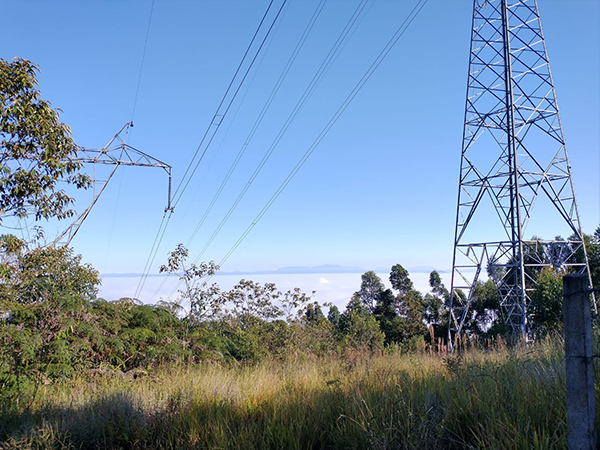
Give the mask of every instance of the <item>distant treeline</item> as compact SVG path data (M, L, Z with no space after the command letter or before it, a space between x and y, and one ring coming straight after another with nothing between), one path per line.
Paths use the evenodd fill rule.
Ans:
M352 349L376 351L392 346L402 351L442 345L446 335L449 293L437 272L430 272L431 291L425 295L415 290L407 271L399 264L392 266L389 278L392 288L387 290L378 276L372 271L363 274L360 286L342 312L334 305L320 304L313 296L296 289L281 293L274 284L242 280L229 291L222 291L217 284L208 285L204 280L219 268L213 263L186 264L188 250L179 245L161 271L178 274L183 285L178 301L148 305L130 297L110 302L97 297L98 272L69 249L31 245L7 234L0 240L0 384L5 405L23 403L40 385L101 370L123 374L168 363L212 362L222 364L252 363L268 357L284 359L301 355L338 356ZM561 329L562 286L560 273L545 268L534 274L537 284L531 298L529 321L533 336ZM507 333L495 286L489 281L477 285L472 306L464 328L467 335L485 337ZM593 236L586 236L586 245L595 284L600 286L600 231L599 227ZM190 304L189 311L183 311L181 303Z

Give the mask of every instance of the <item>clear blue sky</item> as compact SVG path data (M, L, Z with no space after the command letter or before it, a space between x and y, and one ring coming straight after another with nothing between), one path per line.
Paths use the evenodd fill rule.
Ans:
M406 267L431 266L443 271L451 265L472 7L471 0L431 0L290 184L223 267L224 271L253 271L326 264L382 269L398 262ZM0 58L20 56L39 64L42 95L63 111L61 119L71 127L78 145L101 148L132 115L151 6L151 1L64 1L0 0ZM132 130L129 144L173 166L174 187L178 184L267 6L267 0L177 1L155 0ZM593 232L600 222L600 0L538 0L585 233ZM229 220L202 258L220 261L280 185L417 1L377 0L370 9ZM289 5L174 214L157 257L153 274L178 242L187 242L244 141L318 3L313 0L289 0ZM142 272L166 203L167 178L160 169L120 168L71 245L103 273ZM203 247L268 148L359 1L329 0L227 187L190 247L191 258ZM77 193L78 209L86 208L90 193ZM49 238L68 224L47 224ZM133 288L121 284L122 296L133 295Z

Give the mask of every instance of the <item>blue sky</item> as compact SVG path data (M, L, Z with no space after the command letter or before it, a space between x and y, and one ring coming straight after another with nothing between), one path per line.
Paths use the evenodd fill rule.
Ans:
M223 266L223 271L265 271L287 266L342 265L372 269L399 263L406 267L427 266L449 270L451 263L471 21L471 0L429 0L417 18L281 195ZM140 69L152 1L63 1L1 0L0 58L24 57L39 65L41 95L62 111L61 120L70 125L78 145L101 148L127 120L135 119L128 144L173 166L173 184L177 186L269 2L264 0L154 1L141 79ZM600 222L600 0L538 0L584 231L591 233ZM378 0L369 3L364 17L232 215L201 259L220 261L268 201L329 120L417 1ZM155 273L178 242L187 242L249 133L265 101L319 2L311 0L289 0L282 16L173 215L151 272ZM102 273L142 272L166 205L167 177L159 168L120 168L71 245ZM225 189L189 248L192 259L201 250L251 175L356 7L359 0L329 0ZM132 296L138 280L104 279L104 289L108 297ZM341 302L360 284L360 274L355 274L348 286L327 299ZM321 276L312 282L295 279L304 290L325 289L332 282ZM91 193L77 193L77 209L85 209ZM68 223L45 224L49 238Z

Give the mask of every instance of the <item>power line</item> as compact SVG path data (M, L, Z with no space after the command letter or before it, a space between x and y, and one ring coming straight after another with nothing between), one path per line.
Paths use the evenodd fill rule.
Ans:
M114 209L111 224L109 231L108 236L106 247L106 252L102 271L105 272L107 263L111 247L113 233L117 215L120 198L120 195L122 187L124 171L121 171L119 181L116 197L114 204Z
M285 66L255 122L227 173L212 200L192 234L187 242L187 246L189 246L208 216L239 163L246 150L253 138L257 130L261 124L273 101L281 87L298 55L303 47L305 42L327 1L328 0L321 0L308 23Z
M132 124L135 116L135 115L141 82L147 47L150 32L155 1L152 0L148 21L142 54L136 89L133 103L131 119ZM137 288L134 296L135 298L137 295ZM140 286L138 283L138 289ZM163 218L164 221L164 215ZM112 233L112 227L111 230Z
M234 101L268 37L287 1L288 0L284 0L280 8L272 22L259 47L255 53L248 67L231 98L225 107L223 111L221 109L230 91L237 76L240 71L266 17L274 0L271 1L242 59L215 113L211 122L207 128L203 137L179 184L174 193L174 207L178 204L184 192L187 188L199 165L206 153L226 115ZM210 137L198 161L194 164L194 162L204 142L210 133ZM187 176L190 170L193 165L195 166L189 176ZM211 134L211 127L213 130Z
M156 234L154 240L150 253L147 259L141 276L133 296L135 298L139 298L141 292L149 274L150 269L155 259L160 243L162 240L166 231L167 226L170 219L170 214L167 218L167 212L165 211L162 219Z
M283 9L288 0L284 0L254 55L236 89L223 111L222 108L244 64L270 10L274 0L271 0L231 80L224 95L223 96L212 119L205 132L182 178L173 195L174 201L167 217L164 216L158 231L146 262L145 267L135 292L134 297L139 296L142 290L163 238L171 218L173 210L177 205L195 173L199 165L211 144L227 113L238 94L244 82L262 49ZM194 162L208 136L208 141L200 158L194 166ZM194 167L190 174L192 166Z
M196 261L202 257L237 207L251 186L290 127L293 123L316 88L345 41L362 13L369 0L362 0L355 10L336 40L307 87L291 112L280 130L246 184L230 208L198 255ZM198 231L198 226L192 236L193 238Z
M182 179L175 192L174 197L181 188L179 195L174 202L161 234L160 228L157 233L157 237L147 260L145 268L136 291L135 296L139 295L147 278L150 269L154 261L170 220L174 208L182 197L184 191L186 190L200 163L204 157L225 117L262 49L287 1L285 0L278 11L253 58L237 88L222 114L219 114L219 112L254 42L267 16L273 2L272 0L269 5L234 75L221 101L213 118L206 131ZM208 142L200 158L197 162L192 172L187 179L182 190L181 187L192 165L213 125L216 125L213 130Z
M153 14L155 0L152 0L148 22L146 32L141 61L136 90L134 100L131 119L132 123L135 115L135 114L142 75L147 47L152 18Z
M252 184L255 180L281 140L319 84L321 80L349 38L352 34L354 29L370 0L361 0L348 20L313 77L306 88L274 140L244 187L230 208L195 259L195 263L201 258L212 243L235 210ZM188 246L191 241L198 231L205 218L204 216L200 223L193 232L192 236L188 242ZM154 294L152 298L156 295L166 280L165 279Z
M274 99L281 87L298 55L303 47L305 42L313 28L325 5L328 0L321 0L317 6L295 47L270 94L262 108L261 111L232 164L208 207L186 244L186 248L190 245L220 196L223 190L227 184L255 134ZM153 299L163 287L167 279L165 277L161 283L155 291L151 298Z
M416 4L381 51L343 102L292 170L273 195L219 263L221 267L235 251L273 204L312 154L347 108L367 82L411 24L415 19L426 4L428 0L418 0ZM170 295L179 287L179 283ZM193 262L198 262L198 258Z
M226 138L235 122L238 115L255 80L260 72L261 67L266 55L276 39L273 37L268 43L262 53L262 57L256 66L256 69L247 85L243 95L238 103L235 113L231 119L219 146L216 150L203 176L199 182L194 184L195 188L195 192L191 197L183 214L179 215L180 219L178 226L180 226L191 209L196 198L202 191L203 184L209 174ZM274 31L273 35L274 37L280 28L287 11L287 7L283 12ZM172 234L176 235L178 229L175 229ZM320 0L324 2L328 0Z
M347 97L339 108L308 149L303 156L267 203L221 261L218 265L223 265L272 205L274 203L321 142L366 83L397 42L414 20L427 2L427 0L418 0L417 4L380 53Z

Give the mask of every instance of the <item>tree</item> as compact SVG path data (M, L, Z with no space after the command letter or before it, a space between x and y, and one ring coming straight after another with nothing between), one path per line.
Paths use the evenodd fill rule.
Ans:
M398 319L400 319L396 310L397 302L397 298L389 288L379 294L377 301L377 305L374 311L375 317L379 324L381 330L385 336L385 343L388 344L401 341L401 329L403 325Z
M409 277L408 271L399 264L395 264L397 265L392 266L389 279L393 289L397 290L399 296L403 296L407 294L413 290L413 284Z
M160 267L159 272L177 274L185 286L185 290L180 290L181 300L186 299L190 302L191 316L196 320L210 319L220 314L224 300L221 294L219 286L215 284L207 287L207 282L202 280L208 276L214 275L220 268L213 260L208 263L202 262L198 264L193 263L186 267L186 260L189 254L188 249L180 243L173 252L169 253L167 264Z
M319 306L318 302L314 302L314 304L309 303L316 291L314 291L309 295L301 291L300 288L296 287L282 294L280 294L279 301L282 307L282 311L288 323L294 322L294 316L301 317L306 314L308 318L309 313L308 311Z
M79 172L83 164L72 159L76 154L77 149L68 126L60 122L58 111L51 108L50 103L42 99L40 93L36 88L38 67L29 61L17 58L10 62L0 59L0 222L4 216L13 215L25 217L32 213L36 219L55 217L59 219L70 217L75 213L69 207L75 200L62 190L57 189L57 182L65 182L80 188L90 187L90 177Z
M590 240L590 245L588 253L589 266L592 279L593 286L596 288L600 288L600 225L591 237Z
M500 304L500 298L498 293L498 289L492 280L487 280L486 282L478 281L473 291L473 298L469 312L468 322L465 324L465 328L478 335L491 335L502 334L508 331Z
M304 313L304 317L309 324L317 324L322 322L326 319L322 311L321 306L317 301L307 304Z
M338 328L340 320L341 314L338 307L335 305L331 305L328 313L327 318L332 325L336 328Z
M433 327L433 331L434 337L438 338L445 337L446 333L448 316L447 306L449 301L449 293L442 282L440 275L437 271L431 271L429 279L429 284L431 288L431 292L424 297L424 311L423 316L427 325Z
M362 348L368 348L372 350L380 349L384 342L385 336L374 316L367 311L363 306L362 308L347 309L340 317L338 327L338 331L342 338L342 342L349 347Z
M399 263L391 267L390 276L390 281L393 287L397 292L395 305L398 318L396 321L398 329L397 332L399 342L409 341L424 335L426 331L426 327L423 321L423 316L425 307L423 298L420 292L416 291L410 278L407 270L403 268Z
M28 244L12 235L2 235L0 239L0 305L17 303L26 305L40 303L51 300L64 304L71 302L89 301L95 298L100 281L96 270L88 264L81 264L81 255L73 255L73 250L66 247L57 248L46 246L39 246L34 242Z
M38 385L44 379L73 373L71 353L73 348L68 339L81 322L87 318L83 308L96 296L99 281L98 272L88 264L81 264L81 257L74 255L70 248L41 247L31 243L34 248L30 249L28 244L11 235L0 236L0 381L3 388L0 393L0 403L5 400L18 403L26 395L34 395Z
M361 276L361 288L353 295L357 296L370 313L373 313L376 306L378 296L385 290L385 288L381 280L374 271L368 271Z
M528 312L528 320L531 331L535 334L539 334L551 331L557 331L562 329L563 317L563 297L562 274L549 267L544 267L538 277L535 289L531 295L531 300Z
M391 289L380 289L376 297L376 306L372 311L385 337L385 343L406 344L425 334L426 329L423 320L423 300L421 294L414 289L408 273L399 263L391 267L390 280L392 287L397 291L396 295Z
M600 225L592 235L583 234L583 238L588 260L588 263L593 286L597 288L600 284ZM575 262L580 263L584 263L584 256L583 249L578 248L575 253ZM578 240L578 236L574 234L569 237L569 241L574 240Z
M424 303L423 298L420 292L413 289L403 296L397 295L397 307L398 317L397 321L398 331L398 342L403 343L411 341L421 336L425 336L427 329L424 323L423 319Z
M396 298L393 293L389 288L385 290L380 292L377 299L377 304L374 310L374 314L379 318L388 319L392 319L398 316L396 309Z
M257 319L264 321L274 319L280 316L282 312L274 303L278 301L282 295L274 283L266 283L263 285L254 281L242 279L229 291L224 294L228 303L231 305L231 310L232 318L240 321L242 328L246 328Z
M446 301L449 297L449 292L445 287L438 272L434 270L430 274L429 280L429 284L431 288L433 293L437 296L442 298Z

